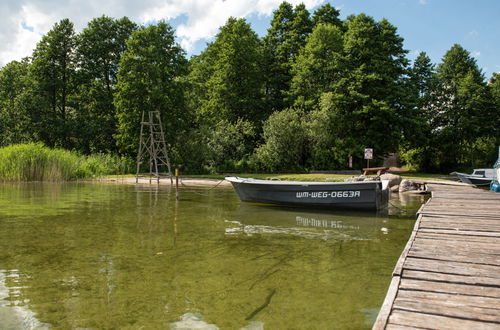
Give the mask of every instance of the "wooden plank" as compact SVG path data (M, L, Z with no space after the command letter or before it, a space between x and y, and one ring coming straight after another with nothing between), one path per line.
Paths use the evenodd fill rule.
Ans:
M500 195L488 191L467 186L449 186L429 184L428 188L432 193L431 199L420 208L418 221L397 263L393 273L393 281L397 281L398 287L386 296L384 314L379 316L377 324L389 329L426 328L453 329L500 329Z
M434 272L449 274L473 276L489 277L497 279L500 279L500 268L497 266L467 263L452 261L420 259L422 258L407 257L403 268L410 270L414 270Z
M498 298L469 295L461 295L445 293L410 290L399 290L396 301L399 299L404 300L408 300L423 301L429 303L448 305L452 306L455 310L462 311L473 307L476 308L482 308L487 311L487 315L493 315L499 319L496 321L500 323L500 299ZM470 316L465 318L471 318ZM454 315L459 317L459 315Z
M419 290L433 292L437 292L454 294L469 295L481 296L485 297L500 298L500 287L496 287L477 285L472 285L452 283L439 282L432 280L418 280L407 278L403 278L400 282L399 288L406 290Z
M385 329L390 330L403 330L420 329L425 329L425 328L409 326L398 325L392 324L388 324Z
M415 223L413 230L405 247L399 258L394 270L393 271L393 276L398 275L396 276L400 276L402 272L404 262L411 248L419 228L422 216L419 215L416 222Z
M422 245L432 247L441 247L444 249L450 248L467 249L472 252L474 251L491 254L496 254L500 253L500 242L484 242L481 240L472 241L470 240L458 240L457 237L449 238L443 238L436 235L430 238L428 237L422 237L421 235L417 235L414 242L416 246Z
M483 224L498 224L498 219L488 218L477 218L465 216L452 216L454 217L446 216L431 216L427 215L425 216L424 217L424 221L428 221L436 223L447 222L453 221L456 222L464 223Z
M463 223L453 222L443 223L445 222L439 223L431 222L427 221L423 221L421 225L423 229L424 228L450 229L460 230L479 231L485 231L489 232L500 233L500 225L495 225L489 224L485 225L481 224Z
M425 232L420 229L417 234L416 238L426 239L438 241L449 241L477 243L476 242L487 244L491 246L496 246L496 245L500 246L500 242L497 238L493 237L475 236L459 234L438 233L432 232Z
M402 278L409 279L413 279L433 281L459 284L476 285L482 285L489 286L500 287L498 278L487 277L485 276L464 275L458 274L451 274L428 271L412 270L403 270Z
M399 309L421 313L432 314L450 317L463 318L480 321L495 322L500 326L500 316L497 310L491 310L487 308L480 307L466 306L445 301L433 301L409 299L404 299L397 297L394 304L394 309Z
M422 211L418 213L425 215L438 215L459 216L463 216L464 214L458 210L454 211L454 210L442 208L443 209L435 208L426 208ZM500 219L500 217L496 211L492 210L488 212L479 212L479 211L475 214L470 214L467 216L474 217L488 217L494 219Z
M496 323L488 323L471 320L441 316L437 315L418 313L401 310L395 310L389 318L389 324L418 327L429 329L454 330L465 329L469 330L471 329L480 330L499 329L499 325Z
M499 266L500 261L498 255L493 256L489 255L483 255L480 253L469 253L454 251L452 249L448 250L448 253L442 253L446 251L440 250L433 250L426 248L422 249L415 247L409 252L408 256L412 257L429 259L433 260L448 261L459 262L467 264L482 265L488 265ZM498 267L497 272L500 272L500 267Z
M419 230L419 232L426 233L433 233L454 234L476 236L481 237L479 236L491 237L500 238L500 233L493 232L477 231L469 230L471 231L463 231L447 229L424 228L423 228L422 225Z
M417 248L422 250L425 249L436 252L442 251L443 254L447 254L450 250L459 252L468 253L487 255L494 256L498 256L498 263L500 266L500 248L495 247L499 245L492 246L487 244L483 244L479 242L474 242L470 243L466 242L441 241L421 239L420 238L414 240L412 247Z
M393 303L395 299L399 288L400 278L399 276L394 276L391 281L389 288L381 308L372 329L375 330L385 329L391 312Z

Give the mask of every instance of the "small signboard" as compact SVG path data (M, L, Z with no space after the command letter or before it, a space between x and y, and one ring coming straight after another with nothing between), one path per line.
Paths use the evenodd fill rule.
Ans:
M364 153L364 159L373 159L373 149L371 148L365 148Z

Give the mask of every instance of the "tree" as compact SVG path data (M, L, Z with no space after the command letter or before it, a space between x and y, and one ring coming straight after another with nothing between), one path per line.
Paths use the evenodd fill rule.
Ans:
M397 35L396 30L388 21L384 20L377 22L372 18L364 14L348 17L346 25L347 29L343 38L343 47L342 66L337 78L333 79L327 93L323 93L320 98L319 109L324 112L328 119L328 130L331 134L329 141L334 144L327 147L333 150L341 150L346 155L361 156L364 147L371 146L380 154L397 150L400 141L402 128L401 119L404 115L405 107L403 77L406 72L407 61L405 57L406 52L402 45L403 39Z
M436 84L435 71L435 66L425 52L420 52L408 72L408 77L406 81L407 99L407 107L405 114L402 118L403 134L400 152L401 158L406 164L414 169L424 171L428 171L432 169L433 154L436 152L432 142L431 118L426 110L431 102L431 94Z
M339 19L340 11L338 10L330 4L326 2L326 4L318 8L314 13L312 17L312 23L314 27L316 27L321 24L330 24L342 28L344 23Z
M75 51L76 37L73 25L68 19L63 19L48 32L37 45L34 51L30 68L31 77L37 94L46 101L38 105L39 119L35 128L39 133L40 138L50 146L59 146L71 148L72 144L71 138L74 114L74 107L69 101L75 87Z
M187 61L184 56L184 51L175 42L173 29L166 22L159 22L159 24L141 28L133 33L126 43L126 49L120 59L117 85L114 103L116 108L118 123L118 131L115 137L121 151L126 153L133 154L137 151L139 140L140 124L142 112L159 111L161 115L166 139L174 149L177 145L178 140L190 123L190 119L185 106L183 77L187 74Z
M265 118L262 105L262 75L260 45L256 34L244 19L229 18L226 24L221 28L213 43L209 44L203 53L191 61L191 71L189 80L192 86L193 96L197 100L193 103L197 110L200 121L214 124L224 119L232 123L242 119L258 124Z
M292 68L294 74L290 89L290 95L295 101L295 105L310 110L318 107L320 98L322 94L331 90L332 84L338 81L342 76L343 71L342 67L343 55L343 38L342 31L336 26L329 24L321 24L316 27L308 38L306 44L297 59Z
M269 171L292 170L298 170L303 168L306 161L307 139L305 127L303 121L303 113L299 110L290 108L282 111L273 113L265 122L263 128L263 136L264 144L257 148L252 158L255 167Z
M118 65L121 56L126 48L125 42L138 27L126 17L116 20L110 17L102 16L91 21L78 37L77 57L79 66L78 75L79 86L77 100L79 106L78 121L86 124L79 127L80 148L87 152L116 151L116 144L113 137L116 132L117 123L113 101L114 93L117 81Z
M32 139L32 131L30 128L31 120L29 113L24 105L28 91L30 90L30 86L28 74L29 66L27 59L20 62L14 60L0 69L0 146L19 143L28 142Z
M434 143L439 147L437 168L441 171L469 167L473 167L478 144L484 144L484 139L494 135L496 130L491 119L496 115L489 89L484 81L484 77L475 60L461 45L454 45L444 56L442 61L437 68L437 84L432 93L432 98L427 110L431 120Z
M245 166L245 161L248 156L253 150L253 144L255 132L253 125L249 122L239 118L235 123L224 120L222 120L213 126L203 126L203 129L207 130L203 135L207 139L206 144L207 148L206 153L206 164L211 171L222 170L230 171L239 169L240 170L246 168L237 168L240 166Z
M266 102L269 113L281 110L289 106L291 102L287 98L292 78L291 68L301 49L305 44L306 39L312 30L312 21L310 20L309 13L303 4L299 5L294 9L289 3L283 2L274 13L268 33L263 39L264 57Z

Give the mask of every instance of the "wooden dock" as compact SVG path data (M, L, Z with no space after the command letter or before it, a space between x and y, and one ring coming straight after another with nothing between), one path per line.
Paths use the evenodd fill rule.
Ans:
M432 198L420 209L414 229L406 246L396 265L388 292L373 329L500 329L500 194L467 186L451 186L432 184L428 186L432 193Z

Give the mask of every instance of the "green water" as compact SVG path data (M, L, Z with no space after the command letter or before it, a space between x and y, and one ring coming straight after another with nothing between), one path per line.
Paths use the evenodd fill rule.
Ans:
M179 203L170 187L122 185L118 184L33 184L0 184L0 329L7 329L119 329L357 329L370 328L384 299L394 266L409 236L415 220L415 212L423 201L421 196L408 196L404 199L392 199L388 215L372 213L340 212L322 212L241 203L231 188L182 188Z

